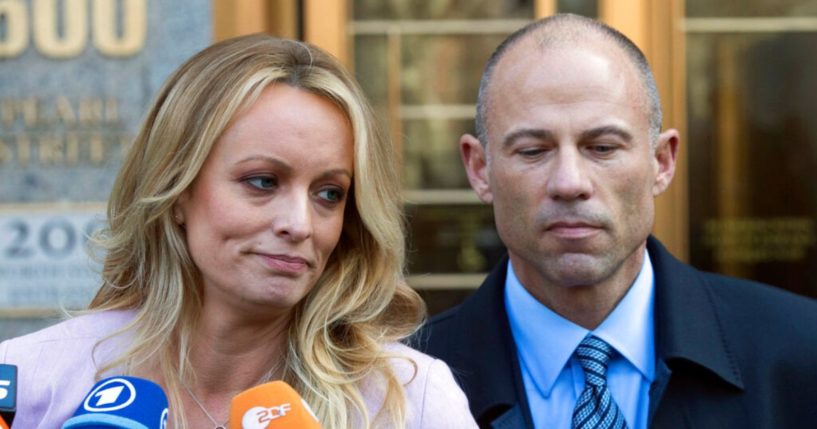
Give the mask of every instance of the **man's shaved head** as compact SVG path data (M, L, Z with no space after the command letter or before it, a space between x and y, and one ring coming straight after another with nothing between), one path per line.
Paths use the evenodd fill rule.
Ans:
M567 48L588 43L611 42L611 46L619 49L635 68L644 91L645 111L649 116L649 127L651 142L655 142L661 130L662 112L655 80L644 55L635 44L620 32L598 21L578 15L568 14L558 14L534 22L516 31L500 44L490 58L483 73L477 98L476 133L483 146L488 143L488 116L490 103L489 96L492 78L496 67L510 50L523 42L534 42L537 49L542 51L551 48Z

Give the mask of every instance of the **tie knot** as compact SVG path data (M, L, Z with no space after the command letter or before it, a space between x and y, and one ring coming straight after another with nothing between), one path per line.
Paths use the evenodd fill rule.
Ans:
M585 337L576 349L575 353L584 371L586 384L599 387L606 385L606 376L609 361L613 354L613 349L609 344L594 336L590 335Z

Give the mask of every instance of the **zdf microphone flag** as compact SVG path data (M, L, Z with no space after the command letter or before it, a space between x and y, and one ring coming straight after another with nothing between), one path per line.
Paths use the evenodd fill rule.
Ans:
M235 396L231 401L230 414L230 429L320 429L320 423L308 405L293 388L283 381L274 381L251 388Z

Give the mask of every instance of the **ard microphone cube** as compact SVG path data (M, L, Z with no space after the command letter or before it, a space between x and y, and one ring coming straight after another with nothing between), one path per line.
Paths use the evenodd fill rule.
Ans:
M320 429L320 423L308 405L293 388L283 381L275 381L256 386L237 395L231 400L230 415L230 429Z
M114 428L123 429L164 429L167 423L168 415L168 400L160 386L151 381L135 377L117 376L104 379L97 382L77 409L73 416L63 424L62 429L110 429Z

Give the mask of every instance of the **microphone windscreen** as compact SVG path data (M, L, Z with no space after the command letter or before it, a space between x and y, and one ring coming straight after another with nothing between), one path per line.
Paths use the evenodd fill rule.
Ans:
M230 429L273 429L277 428L302 429L320 429L320 423L308 405L293 388L283 381L274 381L251 388L235 396L231 401L230 414Z
M81 403L72 417L63 424L62 429L103 429L163 429L167 426L168 412L168 400L161 387L154 382L141 378L125 376L117 376L104 379L97 382Z

